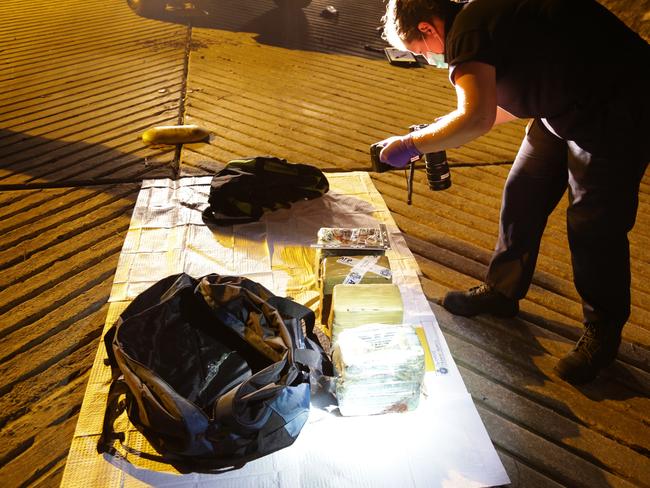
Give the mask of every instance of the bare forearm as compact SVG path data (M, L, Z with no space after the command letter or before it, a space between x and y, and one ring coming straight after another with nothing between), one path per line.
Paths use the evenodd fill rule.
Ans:
M434 152L463 145L488 132L496 122L498 114L503 117L508 113L497 108L495 77L494 67L486 64L474 62L467 62L457 67L455 73L455 86L457 97L457 109L438 120L424 129L413 134L412 139L417 149L423 153Z
M485 133L489 130L490 123L486 121L477 120L467 116L461 111L456 110L438 119L432 124L421 130L412 133L411 135L417 149L422 153L436 152L454 147L458 147L469 142Z
M488 64L477 62L465 62L456 67L453 80L457 96L457 108L453 111L420 130L404 136L394 136L383 141L380 159L396 167L402 167L419 154L436 152L463 145L488 132L495 124L514 119L511 115L497 107L495 68Z

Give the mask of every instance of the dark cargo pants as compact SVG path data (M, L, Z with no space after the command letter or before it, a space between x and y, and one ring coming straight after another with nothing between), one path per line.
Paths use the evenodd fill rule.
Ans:
M567 230L572 261L575 286L582 299L585 322L621 329L630 314L630 270L628 233L634 225L638 204L638 189L648 162L622 156L616 159L595 156L584 151L573 142L563 140L548 131L541 121L535 120L529 127L507 179L503 194L498 241L487 274L486 282L510 298L521 299L526 295L532 279L542 236L549 214L553 211L568 186L569 202L567 213Z

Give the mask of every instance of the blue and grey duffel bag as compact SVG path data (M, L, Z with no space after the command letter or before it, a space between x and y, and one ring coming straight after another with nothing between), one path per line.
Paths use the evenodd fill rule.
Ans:
M155 455L137 454L172 464L181 471L214 471L241 467L247 462L291 445L307 420L310 406L310 384L315 387L321 379L331 375L331 364L314 333L314 315L311 310L286 298L276 296L259 284L246 278L211 274L195 280L185 273L163 279L139 295L125 310L104 339L113 376L107 403L103 432L98 444L99 452L118 453L114 440L120 440L125 451L134 452L124 441L124 434L114 432L114 420L125 410L134 426L140 430L159 454Z

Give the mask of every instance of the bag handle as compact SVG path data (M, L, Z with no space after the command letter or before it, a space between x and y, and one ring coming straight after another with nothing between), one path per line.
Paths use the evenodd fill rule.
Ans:
M288 317L296 319L298 322L303 321L306 327L306 335L314 340L318 343L318 338L314 335L315 317L314 311L290 299L274 295L268 298L267 303L277 309L283 317ZM305 347L304 344L298 344L299 347Z
M225 226L242 224L255 222L259 220L259 218L244 216L232 216L217 212L211 209L211 206L204 209L202 216L206 225L211 224L219 226Z
M304 343L296 345L298 346L294 352L294 359L298 362L308 367L316 373L316 379L319 380L321 375L328 376L333 376L333 365L329 357L325 354L324 349L314 331L315 325L315 314L311 309L290 299L278 296L272 296L267 301L269 304L277 309L283 317L288 317L296 319L299 328L301 321L305 323L306 336ZM294 336L298 334L294 331Z

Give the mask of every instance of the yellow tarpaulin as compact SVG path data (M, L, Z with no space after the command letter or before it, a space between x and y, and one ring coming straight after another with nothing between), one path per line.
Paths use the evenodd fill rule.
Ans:
M384 202L366 172L327 174L331 190L322 198L298 202L290 208L268 213L257 223L212 229L205 226L200 215L207 204L211 177L194 177L177 180L145 180L137 201L115 275L105 329L109 329L133 297L167 275L185 272L196 277L211 273L243 275L262 284L278 295L288 296L316 310L319 299L314 245L319 227L368 227L386 224L391 246L387 253L393 275L393 282L398 285L404 304L404 322L421 327L419 335L427 344L427 370L421 404L414 412L347 418L312 405L309 419L293 446L252 462L238 470L219 474L181 474L170 466L146 460L132 451L153 452L143 436L131 426L125 414L117 421L115 430L126 433L124 442L132 452L117 448L121 455L97 454L96 445L101 431L110 379L110 368L103 363L106 356L103 342L98 349L62 481L63 487L204 486L235 487L370 487L492 486L509 482L506 474L463 383L420 285L418 267Z

